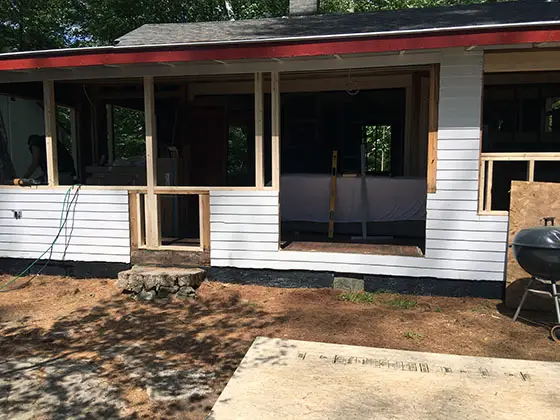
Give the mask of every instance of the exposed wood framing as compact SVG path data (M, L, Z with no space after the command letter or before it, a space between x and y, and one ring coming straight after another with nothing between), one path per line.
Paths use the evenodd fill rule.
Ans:
M491 210L492 202L492 190L493 168L494 162L509 162L513 161L522 162L527 162L527 181L534 182L535 172L535 162L544 161L560 161L560 153L556 152L542 153L517 153L519 152L509 153L481 153L479 183L479 214L496 215L505 213ZM486 201L484 203L484 197L486 197Z
M57 186L59 183L58 172L57 149L56 116L56 108L54 86L54 82L51 80L45 80L43 83L43 98L44 102L45 124L46 150L47 168L48 186Z
M493 176L493 161L488 161L487 176L486 189L486 193L485 210L490 211L491 211L492 207L492 198Z
M199 197L199 219L200 241L200 248L205 251L210 249L210 205L209 194L200 194Z
M106 109L107 137L108 159L108 164L113 164L115 158L114 155L114 108L112 104L106 105Z
M139 221L140 215L139 208L140 194L133 192L129 192L129 204L130 226L130 240L131 248L135 249L139 247L140 237L139 233L140 219Z
M264 151L263 147L264 127L263 100L263 75L260 71L254 74L254 97L255 119L255 171L256 187L260 189L264 188Z
M430 68L429 110L429 132L428 141L427 164L427 193L436 193L437 158L438 123L439 86L440 69L439 64L433 64Z
M280 120L281 116L280 103L280 95L279 72L272 72L271 77L271 108L272 116L271 114L272 130L271 144L272 160L272 185L273 189L278 190L280 189Z
M484 211L484 202L486 187L486 161L481 159L479 162L479 183L478 206L478 212L481 213Z
M146 243L149 248L155 248L159 247L161 243L161 239L159 217L158 198L154 191L154 189L157 184L157 148L156 125L155 107L154 98L154 82L153 77L144 77L144 97L146 145L147 190L146 201Z
M529 182L534 182L535 163L535 160L530 160L528 163L528 170L527 177Z
M549 71L560 70L560 50L537 50L535 51L521 51L499 52L485 54L484 61L484 73L509 72Z
M75 170L79 177L80 175L80 161L78 129L77 113L75 108L70 108L70 134L71 140L72 154Z

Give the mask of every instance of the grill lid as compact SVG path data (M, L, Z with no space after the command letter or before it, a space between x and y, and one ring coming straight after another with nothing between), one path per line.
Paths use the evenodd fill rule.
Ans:
M538 227L521 230L513 239L513 245L518 246L552 249L560 249L560 227L549 226L547 227Z

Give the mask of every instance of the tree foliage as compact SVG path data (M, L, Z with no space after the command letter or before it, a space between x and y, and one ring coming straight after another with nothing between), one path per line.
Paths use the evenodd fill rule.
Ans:
M290 0L0 0L0 51L18 51L44 49L89 45L110 45L115 39L136 28L149 23L173 23L287 16ZM358 12L379 10L450 5L461 3L475 3L481 0L320 0L320 9L321 13L341 13L353 11Z

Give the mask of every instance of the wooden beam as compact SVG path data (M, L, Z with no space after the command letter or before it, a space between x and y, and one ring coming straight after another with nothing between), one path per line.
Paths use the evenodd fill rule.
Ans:
M486 173L486 162L483 160L479 160L479 184L478 207L478 212L481 213L485 210L484 207L484 203L486 183L485 177Z
M113 164L115 158L114 153L114 107L110 104L106 104L106 113L107 135L107 144L108 160L109 166Z
M256 187L261 190L264 186L264 150L263 146L264 128L263 103L263 75L260 71L254 74L254 96L255 118L255 173Z
M78 179L81 179L81 175L80 171L81 167L80 160L81 159L79 151L78 130L78 125L76 108L70 108L70 134L73 160L76 173L78 175Z
M535 164L535 160L532 160L528 161L528 171L527 178L529 182L534 182Z
M272 123L271 127L272 131L271 141L272 163L272 186L274 190L280 190L280 122L281 116L280 103L280 95L279 72L272 72L271 77L271 109L272 113L271 118Z
M539 161L556 161L560 160L560 153L556 152L530 153L522 153L514 152L512 153L481 153L481 159L489 161L528 161L532 160Z
M199 218L200 240L200 248L205 251L210 249L210 199L208 194L199 194Z
M48 186L55 186L59 185L58 171L57 152L56 114L56 108L54 86L54 82L51 80L45 80L43 83L43 99L44 103L45 125L46 151Z
M144 98L145 120L146 150L147 185L146 206L146 244L148 248L158 248L161 244L161 239L159 217L158 198L154 191L154 189L157 184L157 150L156 123L154 95L154 82L153 77L144 77Z
M486 202L484 208L485 211L491 211L492 209L492 198L493 176L493 161L489 161L488 164L487 175L486 196Z
M139 210L140 194L136 192L129 192L129 209L130 221L129 225L130 233L130 242L131 248L135 249L139 247L140 239L139 230L140 214Z
M438 121L439 89L439 81L440 71L439 64L433 64L430 68L429 110L429 128L427 162L427 193L436 193L437 160Z
M509 72L551 71L560 70L560 50L549 50L521 51L499 52L487 53L484 57L484 73Z

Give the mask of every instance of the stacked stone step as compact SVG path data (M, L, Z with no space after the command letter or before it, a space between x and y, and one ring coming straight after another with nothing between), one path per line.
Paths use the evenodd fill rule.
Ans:
M119 273L116 285L124 291L132 294L136 296L140 299L149 301L158 298L164 298L175 297L183 299L194 298L196 295L196 291L206 277L205 270L197 268L174 268L142 266L134 266L133 268Z

